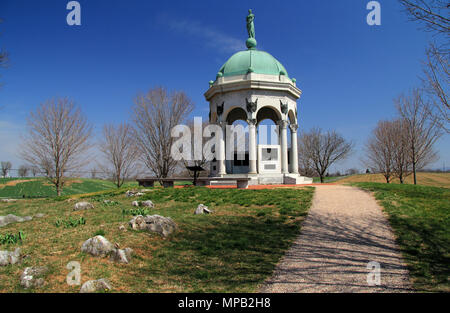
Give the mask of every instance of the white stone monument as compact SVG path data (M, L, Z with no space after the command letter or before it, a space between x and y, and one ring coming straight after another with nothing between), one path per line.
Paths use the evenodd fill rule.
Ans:
M224 178L243 177L251 178L249 184L303 184L312 183L312 179L299 175L298 167L297 131L298 127L297 114L297 101L300 97L302 92L296 85L296 80L289 78L288 73L281 63L268 53L257 49L257 43L254 37L255 32L253 23L254 15L250 11L247 21L247 28L249 36L246 42L247 50L237 52L221 67L217 74L215 81L210 81L210 86L204 95L206 99L210 104L210 123L220 125L225 135L227 125L231 125L238 120L242 120L248 124L248 148L244 160L226 160L226 152L227 147L225 137L221 140L218 160L213 162L211 166L211 176ZM271 119L278 127L279 145L257 145L257 127L264 119ZM291 132L291 149L288 149L287 127Z

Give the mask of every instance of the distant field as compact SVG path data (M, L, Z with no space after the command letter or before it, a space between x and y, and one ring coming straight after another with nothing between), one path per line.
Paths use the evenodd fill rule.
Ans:
M22 198L25 196L26 198L45 197L52 197L56 196L56 188L44 178L8 178L6 179L0 179L0 198ZM117 188L112 182L98 179L93 179L77 178L68 180L65 187L63 189L62 195L72 195L86 193L90 193ZM125 184L128 186L136 186L137 182L130 182Z
M417 181L418 185L430 186L450 188L450 173L417 173ZM361 174L359 175L354 175L337 180L336 183L342 184L347 183L372 182L370 183L385 183L385 177L381 174ZM405 183L408 184L413 184L413 176L411 175L406 178ZM395 183L399 183L399 179L395 179L391 182Z

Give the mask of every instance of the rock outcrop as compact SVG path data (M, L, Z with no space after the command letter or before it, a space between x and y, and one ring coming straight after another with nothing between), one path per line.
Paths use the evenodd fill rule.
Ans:
M164 237L167 237L173 233L177 230L177 224L169 217L165 217L158 215L149 215L145 216L139 215L130 220L129 224L132 229L137 230L145 230L149 232L155 232L159 234Z
M101 278L103 279L96 280L92 280L85 282L82 286L80 290L80 293L93 293L102 291L103 292L112 290L112 288L108 280Z
M141 196L145 194L136 190L128 190L126 193L127 198L128 197L139 196Z
M94 207L94 205L88 202L84 201L80 202L77 202L74 206L74 211L85 210L89 209L93 209Z
M208 214L212 213L212 211L208 209L208 207L202 204L201 204L195 209L194 214L198 215L199 214Z
M0 199L0 202L7 203L15 202L18 200L14 199Z
M33 217L29 216L22 217L11 214L9 214L5 216L0 216L0 227L6 226L7 225L11 223L22 222L29 221L33 219Z
M131 258L134 252L131 248L120 249L118 244L114 245L102 236L97 236L92 238L91 238L84 242L81 248L81 251L92 255L98 257L104 257L109 256L111 261L128 264L131 260Z
M115 262L117 263L121 263L128 264L131 260L131 258L134 252L131 248L127 248L123 249L114 249L110 254L110 260Z
M139 204L144 207L154 208L154 205L152 201L148 200L144 201L143 201Z
M43 276L48 272L48 268L45 266L41 266L43 267L27 267L21 275L20 280L20 285L24 287L26 289L30 288L34 288L42 286L45 282Z
M102 236L96 236L92 238L91 238L84 242L81 248L82 253L83 252L88 253L94 256L99 256L103 257L109 255L114 249L114 248L113 244L108 241L107 239Z
M154 205L152 201L150 200L146 200L144 201L132 201L131 205L137 207L142 206L140 207L145 207L154 208Z
M0 251L0 266L4 266L16 264L16 263L20 262L20 248L16 248L15 251L12 252L8 251Z

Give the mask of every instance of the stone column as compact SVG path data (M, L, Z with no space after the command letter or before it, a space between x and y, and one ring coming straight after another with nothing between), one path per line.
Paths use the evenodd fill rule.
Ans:
M247 120L249 127L249 174L257 174L257 150L256 129L256 119L251 119Z
M225 147L226 135L226 122L219 122L220 127L221 125L222 131L222 136L219 143L218 160L217 158L218 168L218 175L225 175L226 173L226 166L225 162L226 156L225 151L226 145Z
M300 173L298 171L298 149L297 142L298 138L297 137L297 133L298 125L296 124L292 124L290 125L291 135L291 155L292 169L292 173L296 174Z
M280 126L281 148L281 171L284 175L285 174L289 173L288 166L288 153L287 132L287 128L288 122L283 120L282 120L278 122L279 128Z

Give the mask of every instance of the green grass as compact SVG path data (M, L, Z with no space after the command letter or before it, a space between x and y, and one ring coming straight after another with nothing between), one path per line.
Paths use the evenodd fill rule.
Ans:
M56 197L56 188L44 178L25 179L29 181L19 183L12 185L3 185L8 182L11 184L14 180L25 180L20 178L10 179L9 178L0 180L0 198L23 198ZM67 185L63 189L62 196L72 195L107 190L117 188L112 182L104 180L79 178L81 179L69 179ZM137 182L128 182L123 187L128 187L137 186Z
M21 231L20 231L16 234L0 234L0 244L4 245L5 244L14 244L20 242L25 239L25 234Z
M0 292L25 292L20 286L18 278L25 267L45 264L53 270L47 278L47 283L39 292L77 292L79 287L68 286L64 280L69 271L65 267L69 261L80 261L82 272L82 282L93 279L106 278L110 280L115 292L254 292L264 280L271 275L277 263L299 233L301 223L306 216L314 191L313 187L298 189L285 188L266 190L210 189L203 187L181 188L153 188L143 197L124 197L125 189L105 192L82 198L96 205L94 209L82 211L72 211L74 201L55 199L33 199L21 200L14 203L0 203L0 215L11 213L22 216L42 212L47 217L22 223L10 224L1 229L6 233L16 233L19 229L28 235L23 243L0 246L1 250L12 250L19 246L28 257L20 264L0 268ZM123 209L131 209L131 201L150 199L155 203L155 208L150 208L150 213L170 217L177 223L179 230L169 238L130 229L127 224L133 215L123 215ZM80 252L80 247L84 241L98 233L104 233L109 241L134 250L136 254L129 265L113 263L106 258L97 258ZM74 228L55 227L54 223L56 219L68 220L82 217L87 220L87 224ZM208 205L214 212L208 215L194 215L194 209L201 203ZM111 206L104 205L100 199L111 199L119 204ZM121 231L119 225L126 225L127 231Z
M439 291L450 292L450 189L437 187L375 183L357 183L353 185L373 192L387 213L389 221L396 235L398 243L408 265L415 288L419 291Z

